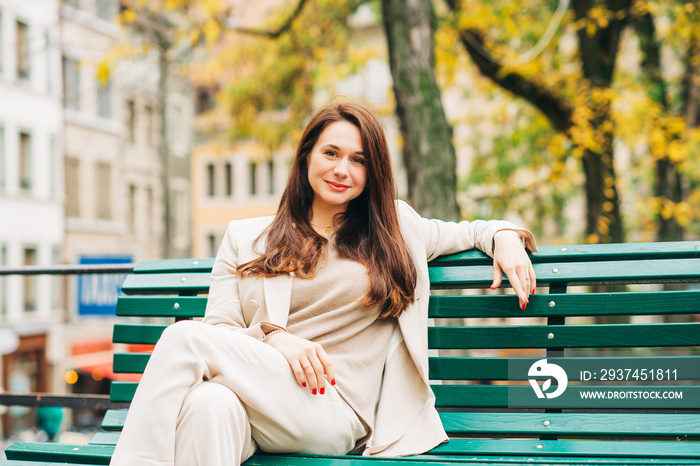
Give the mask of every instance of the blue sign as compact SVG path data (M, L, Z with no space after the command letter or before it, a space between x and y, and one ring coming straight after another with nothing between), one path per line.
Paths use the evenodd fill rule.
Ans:
M117 298L121 293L121 286L125 278L126 274L84 274L79 277L78 292L78 315L84 316L87 315L115 315ZM128 264L133 262L132 256L81 256L78 264L85 265L116 264Z

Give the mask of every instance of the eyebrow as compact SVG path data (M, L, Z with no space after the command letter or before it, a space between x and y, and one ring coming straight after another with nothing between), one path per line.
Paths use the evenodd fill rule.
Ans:
M326 144L322 147L330 147L338 151L341 151L341 148L334 144L330 143ZM357 151L353 154L357 155L361 155L365 156L365 153L362 151Z

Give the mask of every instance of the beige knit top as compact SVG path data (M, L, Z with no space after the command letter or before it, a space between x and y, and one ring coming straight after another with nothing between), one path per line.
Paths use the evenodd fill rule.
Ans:
M336 388L340 395L356 413L367 429L368 433L364 440L370 436L375 417L375 408L381 385L381 380L390 339L395 325L396 319L378 319L380 309L363 307L360 302L368 290L369 280L366 269L362 264L339 256L330 237L327 260L320 264L313 279L302 279L295 277L293 281L287 332L321 344L331 360L336 376Z

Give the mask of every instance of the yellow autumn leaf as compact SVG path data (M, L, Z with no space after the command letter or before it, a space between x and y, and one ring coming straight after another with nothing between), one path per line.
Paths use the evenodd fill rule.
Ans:
M598 229L599 232L603 235L608 235L609 231L610 231L609 226L609 222L607 222L603 221L604 217L600 218L597 225Z
M206 43L210 46L214 45L218 38L221 32L221 28L218 22L212 19L206 22L202 29L202 31L206 39Z
M132 23L136 20L137 16L136 12L134 10L126 8L122 13L121 17L123 22L128 24Z
M674 211L674 216L677 222L683 227L689 227L693 219L693 209L688 202L680 202L676 204Z
M100 85L105 86L109 82L111 74L111 70L107 58L98 64L97 71L96 73L98 81Z

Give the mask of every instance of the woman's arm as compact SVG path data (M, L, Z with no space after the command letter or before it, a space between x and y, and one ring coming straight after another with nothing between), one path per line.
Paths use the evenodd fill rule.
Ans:
M412 208L402 201L397 201L397 207L403 230L418 231L422 236L428 262L439 256L476 248L484 252L494 259L494 281L491 288L500 286L501 273L505 273L519 298L521 308L527 305L529 295L534 290L535 280L534 270L525 250L537 251L536 240L530 232L506 221L496 220L482 220L454 222L423 218ZM531 284L526 284L529 277Z
M259 233L258 228L253 228L246 222L233 221L228 226L218 252L212 269L209 293L203 322L213 325L226 327L232 330L240 331L261 341L268 334L283 327L262 320L250 326L247 325L239 291L239 279L236 274L236 269L239 263L239 236L242 234L255 237Z

